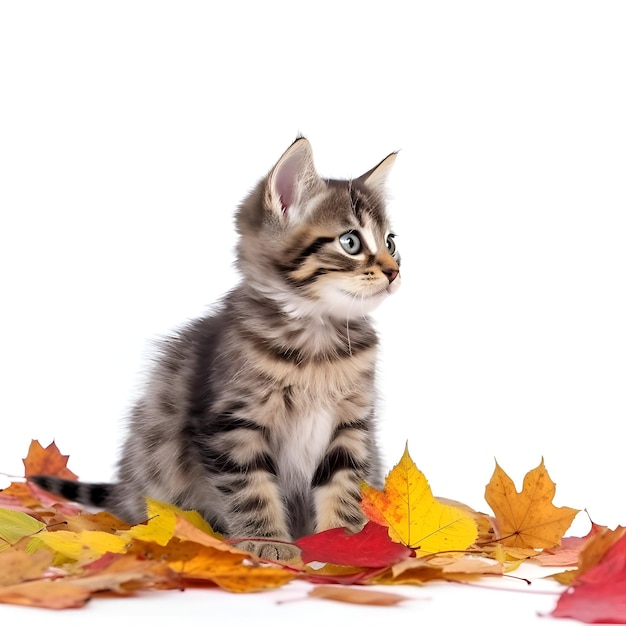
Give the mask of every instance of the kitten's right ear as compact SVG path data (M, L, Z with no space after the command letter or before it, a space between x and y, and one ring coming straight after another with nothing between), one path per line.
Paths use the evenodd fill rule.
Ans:
M292 208L298 206L304 198L322 182L315 169L311 145L304 137L300 137L289 147L276 164L269 174L266 191L266 196L269 206L281 216L289 213Z
M386 183L388 175L396 159L398 153L395 152L390 154L377 165L356 180L359 181L368 187L379 192L384 193Z

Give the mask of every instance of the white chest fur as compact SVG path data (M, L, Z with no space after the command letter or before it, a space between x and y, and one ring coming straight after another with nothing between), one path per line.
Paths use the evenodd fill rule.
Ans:
M280 481L287 490L296 489L309 486L314 473L325 454L332 436L336 421L329 406L320 405L311 406L286 420L279 445L278 463L279 467Z

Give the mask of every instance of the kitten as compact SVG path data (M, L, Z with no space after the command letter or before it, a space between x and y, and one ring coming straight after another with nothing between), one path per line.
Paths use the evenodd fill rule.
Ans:
M216 530L241 541L240 546L266 558L292 558L296 549L285 543L307 534L337 527L358 531L366 521L360 507L360 482L381 486L382 476L375 432L375 376L377 337L367 315L399 286L400 259L386 213L383 194L386 176L396 156L393 152L369 172L353 180L322 179L316 171L309 142L300 136L240 206L236 215L238 238L236 265L243 278L212 313L187 325L164 342L143 395L133 408L116 484L88 484L37 475L28 478L45 489L76 501L105 508L132 524L145 520L145 496L199 511ZM263 537L281 541L263 543Z

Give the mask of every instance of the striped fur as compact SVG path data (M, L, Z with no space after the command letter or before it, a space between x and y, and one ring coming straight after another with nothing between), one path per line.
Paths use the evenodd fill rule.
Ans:
M399 259L390 231L383 198L385 178L395 154L359 178L347 181L325 180L316 173L308 140L299 137L240 206L236 220L239 237L236 262L243 279L210 314L191 323L164 341L141 399L134 405L116 484L89 485L47 477L33 477L40 486L83 503L100 506L133 523L145 519L145 496L199 511L216 529L235 539L273 538L288 541L308 533L340 526L356 531L365 523L359 504L361 480L377 486L382 480L375 430L375 376L377 337L367 315L399 285ZM282 544L243 543L265 557L289 558L293 552Z

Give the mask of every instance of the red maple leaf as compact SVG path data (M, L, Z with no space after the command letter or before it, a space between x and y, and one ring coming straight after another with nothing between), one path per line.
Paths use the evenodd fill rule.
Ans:
M343 528L332 529L304 537L295 542L302 551L302 560L306 563L316 561L338 565L374 568L387 567L415 554L411 549L390 539L387 528L373 522L369 521L359 533L350 534Z
M626 533L610 547L598 564L582 574L576 580L560 597L554 610L551 615L555 617L564 617L573 618L586 623L609 623L626 624Z

